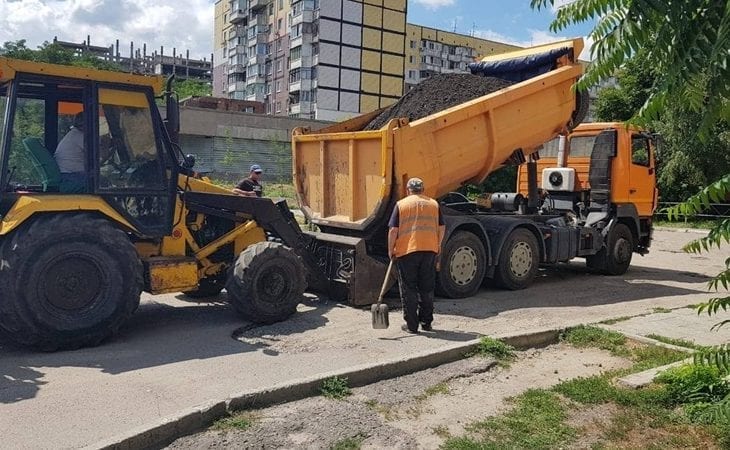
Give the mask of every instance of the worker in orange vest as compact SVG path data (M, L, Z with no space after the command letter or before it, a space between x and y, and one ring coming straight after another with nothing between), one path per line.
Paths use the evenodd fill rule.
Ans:
M419 322L424 331L432 331L435 280L441 246L444 235L444 221L437 201L423 195L424 183L420 178L411 178L407 184L408 196L397 203L390 218L388 240L390 258L395 260L399 277L405 322L402 329L412 334L418 333Z

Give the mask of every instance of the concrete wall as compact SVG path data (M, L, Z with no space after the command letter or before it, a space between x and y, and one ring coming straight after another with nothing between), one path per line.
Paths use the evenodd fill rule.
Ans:
M330 122L235 112L213 110L191 107L181 107L181 131L180 142L183 152L196 155L196 168L201 171L210 171L212 177L233 181L248 173L248 168L253 164L260 164L265 169L265 181L291 182L291 134L293 129L299 127L308 127L315 130L328 126ZM161 115L165 116L164 107Z

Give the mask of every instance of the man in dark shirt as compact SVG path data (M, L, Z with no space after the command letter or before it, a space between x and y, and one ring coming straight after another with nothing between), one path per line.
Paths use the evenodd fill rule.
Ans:
M242 180L238 183L236 187L232 190L235 194L248 197L262 197L263 193L262 185L259 182L263 173L262 169L259 165L255 164L250 167L250 172L249 177Z

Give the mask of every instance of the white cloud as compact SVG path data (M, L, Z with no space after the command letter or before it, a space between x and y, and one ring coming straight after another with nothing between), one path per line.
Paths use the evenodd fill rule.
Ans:
M490 30L479 30L475 31L475 36L485 39L525 47L530 47L554 42L569 39L569 37L559 36L542 30L528 29L529 35L529 39L518 39ZM584 37L584 42L585 46L579 57L579 58L587 61L591 60L590 55L590 49L593 44L593 40L588 37Z
M83 42L89 34L92 45L109 46L119 39L121 56L128 56L131 41L136 49L146 42L148 54L164 46L166 55L172 55L173 46L180 55L189 49L191 58L209 58L212 51L214 4L209 0L178 0L174 2L151 2L143 0L69 0L65 1L43 0L30 0L14 1L2 0L0 4L0 42L26 39L29 47L33 48L45 41L52 41L55 35L60 41Z
M553 12L557 12L557 10L566 5L574 2L576 0L555 0L552 6L552 10Z
M413 0L415 4L419 4L430 10L436 10L443 7L454 5L456 2L456 0Z

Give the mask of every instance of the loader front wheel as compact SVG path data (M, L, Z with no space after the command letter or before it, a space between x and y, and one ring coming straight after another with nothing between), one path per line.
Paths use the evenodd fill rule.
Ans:
M249 247L240 254L229 277L226 287L230 304L245 319L255 323L270 324L285 320L296 312L297 305L301 302L306 286L306 271L300 257L291 249L281 244L273 242L260 242Z
M116 332L122 324L138 308L142 286L142 264L133 245L125 233L104 219L88 214L60 214L32 219L31 223L19 229L3 242L0 252L2 262L0 288L3 293L0 303L0 326L15 342L47 351L63 350L96 345Z

